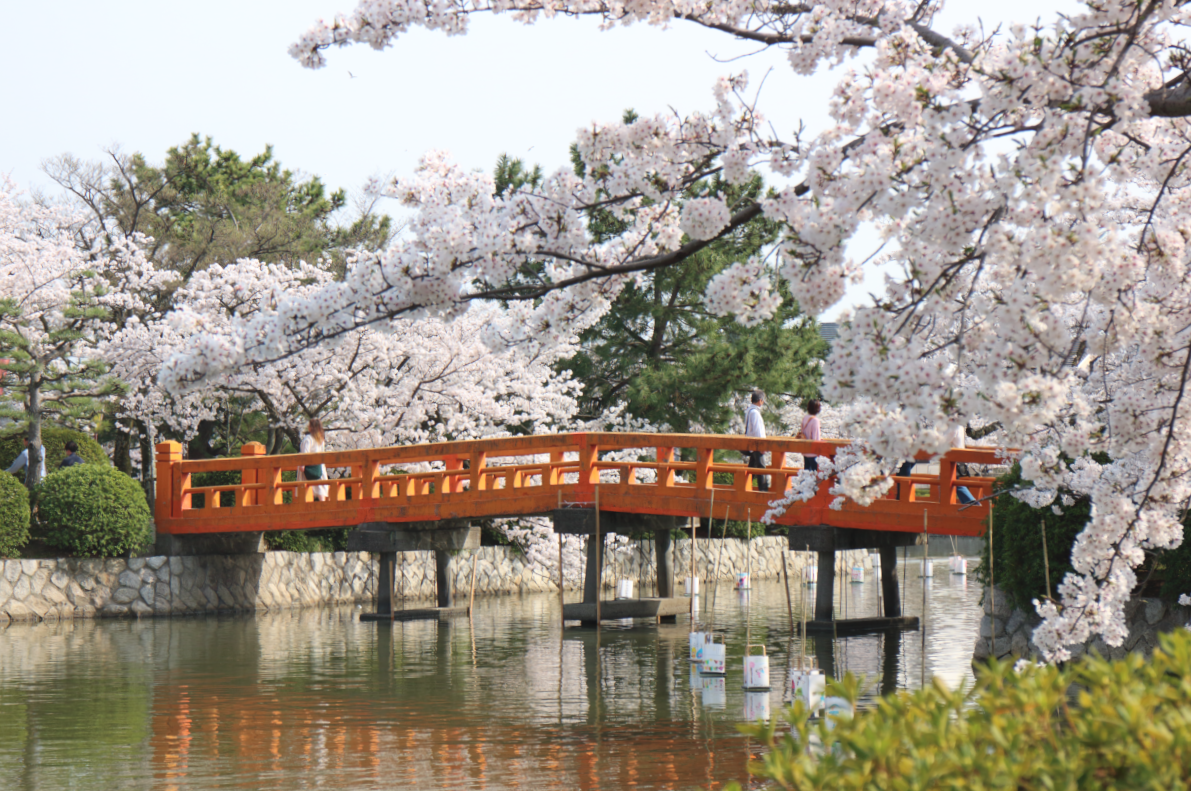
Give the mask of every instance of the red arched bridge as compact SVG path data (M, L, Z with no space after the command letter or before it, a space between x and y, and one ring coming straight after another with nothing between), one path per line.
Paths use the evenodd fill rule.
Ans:
M601 604L603 541L589 544L583 604L565 604L563 618L597 623L601 618L670 617L691 608L672 597L673 572L668 554L671 532L681 518L759 520L792 485L801 468L789 464L802 454L832 457L846 442L712 435L617 433L574 433L451 442L363 450L267 456L259 442L243 446L240 458L183 461L180 443L168 442L157 445L158 480L155 519L158 534L179 542L171 552L202 535L355 526L348 548L378 552L381 564L378 608L381 619L394 617L392 586L397 552L434 549L439 567L438 613L454 611L447 575L448 551L478 547L479 533L469 520L550 514L556 533L600 534L609 532L654 531L659 598ZM938 460L939 473L901 477L886 496L863 507L849 501L832 510L831 481L822 481L811 500L790 505L775 523L788 527L790 548L819 552L815 616L808 628L853 631L916 626L917 618L901 618L895 551L924 539L923 535L981 536L991 510L991 477L957 477L957 463L998 464L994 449L953 449ZM832 619L836 551L878 549L882 568L882 617L849 622ZM771 463L763 470L714 459L717 452L765 451ZM239 483L195 486L196 474L239 472ZM297 481L298 468L323 463L329 478ZM978 502L964 507L956 502L958 486L965 486ZM314 486L328 486L328 499L316 502ZM768 492L755 488L757 475L768 476Z
M177 441L157 445L158 479L155 518L157 533L177 535L338 527L374 523L416 523L549 514L558 508L594 504L598 487L600 512L686 517L711 517L714 498L715 519L759 520L774 499L781 498L801 470L789 463L802 454L830 457L848 442L710 435L618 433L575 433L450 442L362 450L267 456L259 443L246 444L240 457L184 461ZM775 524L793 526L826 526L871 531L921 533L925 530L934 535L981 536L992 503L957 504L956 488L964 485L978 501L990 494L992 478L956 476L956 463L1000 464L994 449L954 449L938 460L939 474L902 476L886 497L863 507L847 501L839 510L831 509L830 481L821 482L812 500L791 505ZM766 451L771 465L763 470L712 459L715 451ZM240 483L195 486L196 474L239 471ZM298 468L324 463L329 480L295 481ZM604 451L637 451L638 462L600 458ZM769 477L769 491L757 491L753 477L760 473ZM316 502L313 486L329 486L328 500Z

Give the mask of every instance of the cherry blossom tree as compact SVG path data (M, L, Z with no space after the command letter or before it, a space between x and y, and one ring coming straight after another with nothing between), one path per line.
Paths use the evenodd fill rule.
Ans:
M23 423L31 454L25 481L31 489L39 482L43 449L41 439L43 417L53 414L59 421L89 423L100 408L96 401L123 390L97 352L109 312L111 293L105 274L137 266L142 257L135 245L120 245L104 252L79 248L73 235L79 219L71 209L23 200L13 183L6 178L0 182L0 374L4 378L5 403L0 404L0 415Z
M836 303L865 265L889 270L885 293L847 317L826 368L824 396L840 406L869 400L855 452L838 461L860 472L840 477L839 493L860 499L900 459L921 448L941 453L949 426L976 418L1001 425L1001 442L1016 449L1038 505L1062 488L1091 496L1093 515L1073 550L1074 573L1059 588L1063 601L1038 607L1047 620L1034 639L1055 658L1096 633L1115 646L1125 638L1124 608L1145 551L1181 543L1181 519L1191 498L1191 450L1186 396L1191 375L1191 289L1187 269L1191 86L1184 39L1188 7L1160 0L1093 0L1047 24L1013 25L987 35L975 23L944 32L934 24L942 3L831 0L813 5L744 0L698 5L659 0L628 4L570 0L451 0L433 5L411 0L363 0L353 12L313 26L290 50L307 67L323 66L327 47L363 43L384 50L414 26L464 35L472 13L508 13L529 24L557 14L596 16L606 25L691 23L777 51L797 75L812 75L844 63L823 128L783 137L766 124L742 74L715 84L711 111L680 117L668 113L582 128L575 142L585 175L562 171L496 198L490 179L431 153L415 176L383 187L417 213L407 235L381 254L360 259L343 281L279 302L274 310L197 341L171 362L163 382L178 392L245 365L280 359L398 316L459 316L486 298L530 302L517 322L495 322L485 340L495 345L568 340L605 310L610 298L639 272L672 265L761 213L784 226L775 255L740 261L711 281L705 304L749 324L766 321L777 302L775 278L783 278L805 311L816 313ZM758 172L789 185L760 200L735 204L677 200L690 183L715 174L739 185ZM587 211L607 207L625 222L622 234L595 242L584 224ZM881 254L856 261L849 246L867 226L885 243Z

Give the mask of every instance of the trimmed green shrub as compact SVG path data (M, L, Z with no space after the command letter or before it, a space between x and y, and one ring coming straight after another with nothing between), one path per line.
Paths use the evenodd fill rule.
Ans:
M30 536L29 528L30 518L29 492L16 476L4 474L0 474L0 557L16 557L28 541Z
M65 449L65 442L73 440L78 444L80 456L89 464L94 464L111 467L111 463L101 446L87 434L55 426L42 425L42 441L46 454L46 466L47 474L57 469L68 453ZM27 434L22 430L0 436L0 469L8 469L24 448L22 438Z
M977 682L967 689L950 690L938 681L918 691L893 693L879 699L875 708L847 717L830 716L811 723L801 702L784 713L792 728L778 737L779 716L768 724L746 725L739 729L769 747L760 760L750 763L749 772L777 788L806 790L891 789L926 791L930 789L1068 789L1072 791L1123 791L1191 788L1191 727L1187 699L1191 683L1191 633L1181 629L1160 637L1161 646L1148 661L1136 653L1113 663L1094 655L1062 667L1034 666L1018 674L1008 662L979 668ZM856 705L863 684L849 674L843 681L830 683L828 694L845 698Z
M37 488L38 518L48 544L80 556L114 557L139 548L149 542L151 515L139 482L109 466L84 464L51 472Z

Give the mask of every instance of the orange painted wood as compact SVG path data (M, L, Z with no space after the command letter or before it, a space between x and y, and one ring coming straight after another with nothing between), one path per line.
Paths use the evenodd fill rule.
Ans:
M369 522L419 522L550 513L559 503L592 505L595 485L600 484L601 510L686 517L707 517L714 488L718 517L759 519L791 485L799 470L785 465L786 454L831 456L848 442L712 435L579 433L559 435L527 436L348 451L267 456L259 442L245 445L239 458L187 461L178 442L157 445L158 483L155 516L158 533L181 534L347 527ZM850 502L832 510L831 481L822 482L811 501L792 505L775 523L787 525L820 525L903 532L921 532L924 509L932 535L982 535L991 502L960 507L955 501L955 486L966 485L978 499L991 495L993 478L956 478L955 462L1000 463L994 449L951 450L940 461L941 474L894 477L901 485L865 508ZM762 470L714 460L716 450L759 450L771 454L773 466ZM241 470L241 485L194 487L190 481L197 472ZM282 482L282 473L320 462L327 466L330 480ZM647 460L601 461L601 451L638 449ZM331 489L327 502L314 502L312 486L326 484ZM754 491L753 475L770 475L770 492ZM678 448L695 450L695 462L679 462ZM220 508L220 492L234 492L234 505ZM193 508L194 493L205 493L205 508ZM731 475L732 483L712 483L715 474ZM930 495L919 500L916 487L929 485ZM655 482L642 479L646 471L654 472ZM432 469L409 469L427 463Z

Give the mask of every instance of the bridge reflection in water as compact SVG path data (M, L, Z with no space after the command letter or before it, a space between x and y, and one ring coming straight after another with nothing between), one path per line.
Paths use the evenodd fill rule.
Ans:
M360 624L355 610L341 609L242 617L10 625L0 637L0 788L286 789L648 789L706 787L745 777L747 757L758 750L734 730L745 710L740 668L746 634L768 646L775 679L783 678L791 650L783 587L764 581L755 584L749 609L726 584L716 591L714 611L705 602L700 621L726 636L730 664L723 704L708 705L689 679L686 625L567 631L561 641L555 596L477 601L475 618L452 623ZM971 676L968 663L979 617L977 584L940 575L929 590L927 675L940 674L952 684ZM922 661L918 636L890 634L839 639L812 636L806 649L837 670L884 676L883 685L917 685ZM876 586L870 582L848 589L850 612L875 608ZM910 571L906 601L922 601L917 572ZM781 708L780 688L770 693L774 713Z

